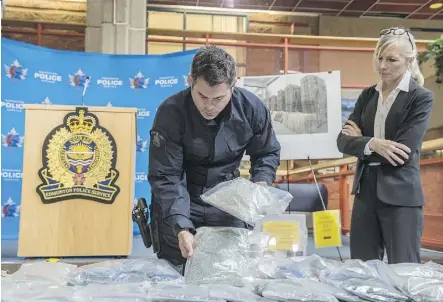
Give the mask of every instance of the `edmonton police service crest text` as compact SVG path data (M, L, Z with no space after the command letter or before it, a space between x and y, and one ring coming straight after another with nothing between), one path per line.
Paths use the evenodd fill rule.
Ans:
M77 198L86 199L108 204L113 203L120 189L114 184L119 174L115 168L117 156L116 145L114 139L108 131L99 125L98 118L93 114L88 112L87 108L77 108L76 112L72 112L66 115L62 125L57 126L46 138L43 147L43 167L39 171L39 175L43 183L37 187L37 191L41 198L43 203L50 203Z

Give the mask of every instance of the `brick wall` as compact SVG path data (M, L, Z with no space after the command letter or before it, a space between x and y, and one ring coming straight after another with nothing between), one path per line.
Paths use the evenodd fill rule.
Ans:
M42 38L42 44L41 46L53 49L65 50L78 51L84 51L85 47L85 42L84 37L77 37L55 36L48 36L44 35ZM31 35L27 34L2 33L2 37L13 39L15 40L32 44L37 44L37 37L35 34Z
M256 13L248 14L249 20L249 32L254 33L281 34L318 35L318 17L307 16L272 15ZM246 72L248 76L280 74L280 71L284 70L284 59L282 49L251 48L247 48L247 67ZM318 51L289 50L288 70L308 72L318 72L319 56Z
M280 64L281 52L280 50L271 48L248 48L246 58L246 75L251 76L272 75L279 74L279 70L283 68Z
M328 191L328 209L340 209L340 201L339 186L339 182L338 180L326 181L328 180L323 180L322 182L326 187Z
M423 188L425 197L425 205L424 207L425 221L423 233L423 238L427 239L430 241L439 241L441 245L443 241L443 165L430 165L422 167L421 171Z
M279 49L265 48L249 48L247 50L247 65L246 70L247 76L270 75L278 74L284 70L284 58L283 51ZM320 59L321 51L313 50L289 50L288 63L288 71L292 71L308 73L321 71L320 68Z
M11 39L16 40L22 42L33 44L37 44L37 36L35 35L22 34L18 34L6 33L2 32L2 37Z

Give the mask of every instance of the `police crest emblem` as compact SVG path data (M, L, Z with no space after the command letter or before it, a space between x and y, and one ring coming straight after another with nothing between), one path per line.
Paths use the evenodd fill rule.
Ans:
M158 132L154 131L153 132L152 142L156 148L160 147L161 142L160 139L160 134Z
M43 166L39 171L39 175L43 183L36 187L43 203L53 203L64 200L79 198L109 204L113 203L120 190L118 186L114 184L119 174L115 168L117 157L116 145L113 137L106 129L100 126L97 117L85 108L77 108L75 112L68 113L64 118L63 124L54 128L44 141L42 153Z

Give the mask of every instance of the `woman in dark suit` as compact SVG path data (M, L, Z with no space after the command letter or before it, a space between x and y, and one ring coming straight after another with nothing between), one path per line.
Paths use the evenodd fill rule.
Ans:
M430 116L433 100L433 93L423 87L424 80L417 62L417 50L414 38L410 31L400 27L395 27L382 30L373 58L374 68L381 78L378 84L364 89L357 101L353 112L337 138L337 144L340 152L358 157L357 167L352 192L355 196L351 222L351 233L350 238L351 258L366 261L372 259L383 259L385 249L390 263L400 263L404 262L419 263L423 222L423 208L424 200L420 176L420 149Z

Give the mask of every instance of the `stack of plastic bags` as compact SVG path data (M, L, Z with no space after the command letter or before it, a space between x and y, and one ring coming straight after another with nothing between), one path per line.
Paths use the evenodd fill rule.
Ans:
M349 260L343 263L314 255L306 257L280 257L266 253L269 237L262 232L230 227L203 227L196 230L194 255L186 262L184 278L168 262L154 258L113 260L78 267L74 265L60 263L38 262L23 265L16 273L2 277L2 302L48 301L73 302L93 301L102 302L163 302L167 301L250 302L280 301L303 302L334 302L338 301L353 302L443 302L443 266L435 263L390 265L378 260L367 261ZM289 193L269 187L253 184L246 180L237 179L218 186L202 196L203 200L239 218L252 225L268 215L281 214L286 208L291 198Z
M151 288L183 283L184 279L168 262L154 258L149 259L129 259L105 261L79 267L69 264L45 262L35 262L23 264L17 272L2 278L2 301L12 302L39 301L82 302L86 301L111 302L139 302L144 301L149 302L153 301L147 295Z
M327 268L333 268L340 267L342 263L334 260L324 259L315 254L307 257L283 258L265 257L261 260L258 266L259 272L268 278L277 279L287 279L296 280L303 279L319 281L320 273Z
M308 287L306 285L288 280L275 280L273 281L265 282L258 286L257 289L258 293L264 297L274 300L281 301L301 301L332 302L338 302L338 300L331 294L323 292L319 290Z
M428 262L420 265L409 263L395 264L389 265L383 262L376 260L367 261L366 264L376 270L378 277L384 282L392 285L413 301L418 302L430 302L443 301L443 280L442 276L443 270L443 266L432 262Z
M207 284L211 283L228 284L239 286L243 286L243 278L246 273L250 262L249 253L250 245L248 235L249 231L247 229L235 228L223 228L201 227L198 231L195 237L196 244L193 256L186 262L185 275L185 279L187 283Z
M144 260L138 259L128 259L108 261L101 262L89 265L82 266L74 269L68 274L67 279L68 284L73 285L86 285L91 283L106 284L140 283L146 281L153 284L158 283L174 282L179 283L183 281L182 276L178 274L176 270L166 261L153 258Z
M62 263L36 262L31 263L24 263L17 272L3 277L1 281L2 289L2 301L13 302L38 301L50 301L69 302L74 292L75 288L67 285L64 281L68 274L77 266Z
M246 229L229 227L203 227L198 229L195 238L194 255L187 261L185 269L185 279L187 283L204 284L227 284L235 286L242 286L244 277L249 274L249 270L257 260L263 256L268 244L268 236L259 232L250 231ZM203 201L224 211L251 225L267 215L284 213L292 197L289 193L275 188L256 184L242 178L238 178L220 184L205 193L201 197Z
M75 288L71 301L76 302L92 301L97 302L146 302L150 302L147 296L147 294L152 285L148 282L145 281L140 283L127 283L119 284L115 283L111 284L101 284L91 283L84 286L75 286Z
M331 285L363 299L371 301L407 301L410 299L403 294L391 284L382 280L376 270L360 260L348 260L341 266L334 268L328 268L322 271L320 275L320 282Z
M376 302L400 301L431 302L443 301L443 282L440 278L443 266L432 262L421 264L413 264L409 263L390 265L378 260L363 262L359 260L349 260L342 263L324 259L315 255L301 259L264 259L258 269L258 278L268 277L273 279L256 279L258 292L264 297L284 301L334 301L333 297L340 301L355 302L371 301Z
M275 297L280 294L280 300L285 301L284 296L293 301L312 301L313 298L312 293L322 294L322 296L317 298L320 301L334 301L338 298L340 301L355 302L364 301L352 294L331 285L320 283L319 279L322 272L327 269L332 269L340 267L343 263L336 261L322 258L316 255L306 257L284 258L264 257L257 267L256 274L257 278L269 278L266 280L262 280L261 287L268 282L273 282L267 286L268 291L262 291L261 294L268 297ZM298 299L292 296L296 291ZM278 291L273 295L272 290ZM303 291L299 288L302 287Z
M2 301L9 302L39 301L80 302L86 301L111 302L119 302L210 301L215 302L230 301L237 302L241 301L254 302L274 301L327 302L332 301L361 302L384 302L393 301L438 302L443 301L442 265L430 262L423 264L400 264L390 265L378 260L367 261L349 260L343 263L314 256L298 257L290 259L278 259L270 257L256 258L260 260L254 263L254 269L250 268L243 271L244 276L237 275L236 264L226 259L225 269L231 266L231 271L218 270L218 278L210 282L207 278L210 269L217 269L215 262L208 271L206 277L189 284L166 262L155 258L143 260L113 260L80 267L62 263L38 262L23 264L19 271L2 278ZM229 284L228 279L243 281L236 286ZM135 275L128 278L131 273Z

